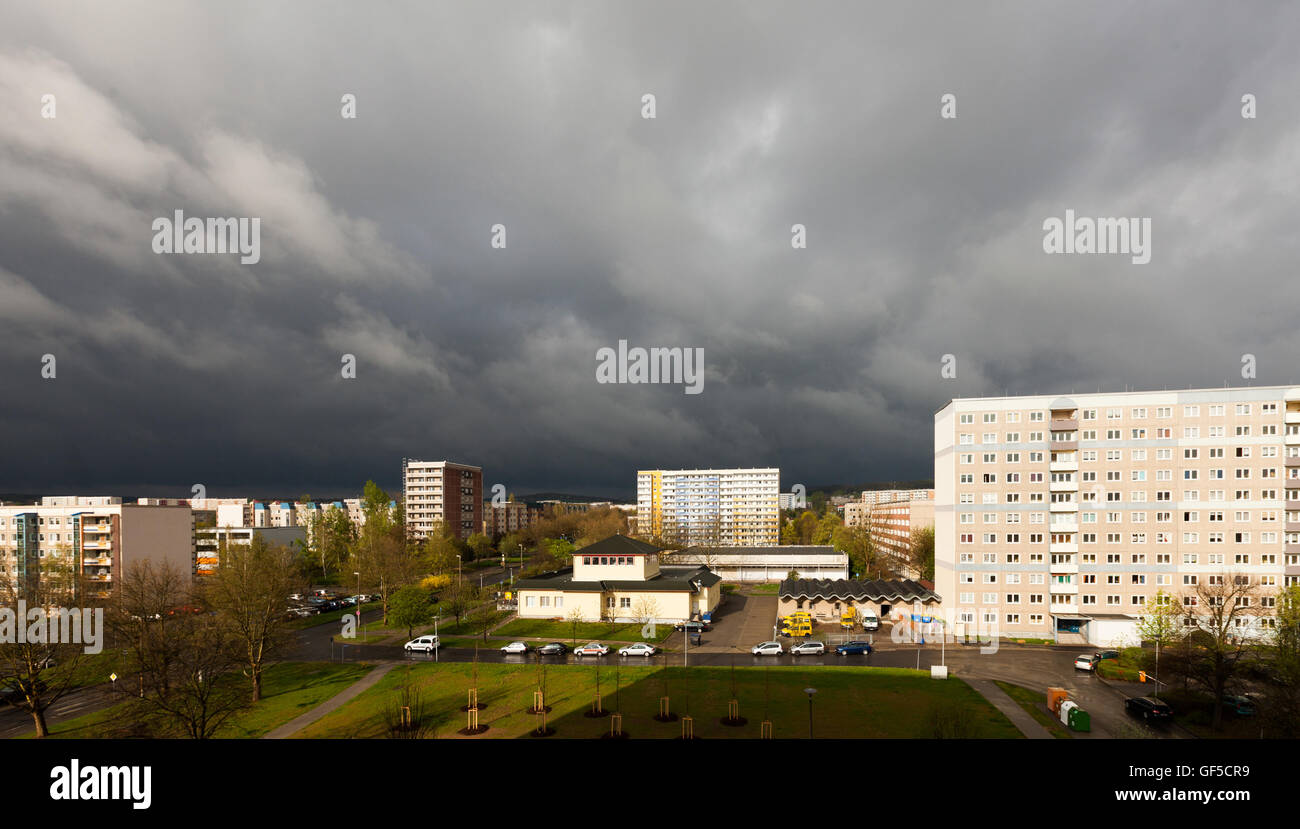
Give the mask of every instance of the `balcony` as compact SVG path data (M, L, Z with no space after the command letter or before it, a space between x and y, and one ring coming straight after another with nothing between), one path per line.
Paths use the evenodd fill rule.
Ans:
M1078 492L1078 481L1053 481L1049 483L1049 492Z
M1079 613L1078 603L1060 603L1050 605L1050 613L1057 615L1074 615Z
M85 533L107 533L111 532L111 526L107 524L86 524L82 526Z
M1073 452L1078 450L1078 440L1054 440L1049 443L1050 450L1053 452Z
M1074 563L1067 564L1061 563L1055 563L1050 565L1050 574L1077 574L1079 571L1079 565ZM1056 590L1054 585L1052 592L1061 593L1068 593L1070 592L1077 593L1077 586L1070 585L1074 590Z
M1300 554L1300 543L1284 543L1284 552L1290 554Z
M1078 502L1072 502L1055 501L1049 504L1049 511L1055 513L1068 513L1070 512L1077 513L1079 509Z
M1080 545L1076 542L1058 542L1049 544L1049 553L1057 554L1078 553Z
M106 540L102 541L85 541L82 545L83 549L94 550L106 550L111 548L110 542Z
M1284 566L1284 575L1289 576L1300 576L1300 564L1292 565L1289 564Z
M1288 424L1300 424L1300 410L1287 410L1284 416L1284 422Z
M1284 458L1284 467L1291 468L1300 467L1300 456L1294 457L1287 456L1289 457Z
M1069 460L1054 460L1049 463L1049 471L1054 472L1063 472L1078 471L1079 467L1077 459Z
M1060 583L1052 583L1050 586L1050 593L1057 595L1077 595L1079 590L1079 585L1072 583L1068 584ZM1054 610L1058 606L1054 604L1052 606Z
M1285 532L1300 532L1300 522L1295 522L1287 521L1285 524Z
M1288 431L1284 438L1284 443L1289 446L1300 445L1300 432L1294 433Z
M87 557L83 559L83 566L110 566L112 562L112 559L108 557L99 557L97 558Z
M1061 418L1050 420L1050 431L1077 431L1078 427L1078 418Z

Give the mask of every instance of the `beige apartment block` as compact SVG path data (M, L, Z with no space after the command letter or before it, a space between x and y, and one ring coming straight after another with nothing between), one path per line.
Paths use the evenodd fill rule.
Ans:
M914 499L873 504L870 509L868 521L872 536L879 551L890 557L906 578L919 578L921 574L909 565L913 533L921 529L934 527L935 504L933 500Z
M120 498L79 498L62 496L44 499L40 505L0 505L0 578L15 581L21 589L39 579L45 562L64 566L86 585L86 598L109 598L118 584L136 562L148 561L157 566L169 564L187 578L193 571L193 521L189 506L122 504Z
M936 587L949 625L992 628L1006 634L1112 646L1136 639L1135 622L1158 591L1164 591L1195 615L1194 586L1222 577L1249 579L1258 591L1254 606L1239 621L1242 638L1262 635L1273 625L1277 590L1300 579L1300 387L1277 386L1176 391L954 399L935 414Z

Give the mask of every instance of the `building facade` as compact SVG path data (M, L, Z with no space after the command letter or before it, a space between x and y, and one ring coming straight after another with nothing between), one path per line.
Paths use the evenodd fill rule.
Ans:
M871 505L867 521L878 551L890 557L895 563L896 568L910 578L921 578L911 563L911 552L913 533L921 529L934 527L934 500L915 499L880 503Z
M254 535L261 535L270 546L298 546L306 542L306 529L295 526L279 527L222 527L202 528L195 531L194 575L201 578L213 575L220 565L220 553L224 544L246 546L251 545Z
M792 571L803 579L848 579L849 558L846 553L838 552L830 545L777 545L744 547L690 547L678 552L662 554L676 564L689 564L706 566L724 580L739 582L779 582L786 579Z
M617 534L574 552L572 567L517 582L517 613L520 618L568 619L572 613L586 621L675 623L692 619L708 619L721 599L721 579L703 566L660 566L658 546Z
M34 588L42 573L57 569L71 575L83 587L88 598L110 598L132 564L148 560L157 566L169 564L182 574L191 574L194 548L192 513L187 506L123 504L120 498L60 496L43 499L40 505L0 505L0 579L16 584L20 593Z
M483 474L481 468L447 461L424 461L403 459L403 491L407 532L414 538L423 539L440 524L444 524L463 540L483 530Z
M1239 620L1242 637L1257 635L1272 624L1277 590L1300 579L1300 387L1269 387L952 400L935 414L935 511L936 589L943 597L948 624L997 628L1001 634L1110 645L1132 642L1147 602L1162 590L1195 615L1197 585L1243 578L1257 593Z
M651 470L637 472L637 529L641 535L675 544L707 544L721 546L769 546L779 544L779 468L752 468L748 469L681 470Z

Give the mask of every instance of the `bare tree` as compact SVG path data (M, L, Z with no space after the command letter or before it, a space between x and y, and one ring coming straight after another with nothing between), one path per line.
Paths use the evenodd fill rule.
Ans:
M1257 598L1258 588L1249 575L1230 573L1203 576L1189 593L1183 594L1184 624L1188 634L1183 640L1188 677L1209 691L1214 699L1213 729L1221 729L1223 699L1244 658L1253 651L1248 628L1250 621L1262 612Z
M292 550L283 546L270 547L260 533L255 533L249 545L223 543L219 568L204 587L203 596L208 606L215 610L222 625L228 632L235 655L244 663L252 683L251 702L256 703L261 699L263 671L268 660L294 640L294 634L287 626L286 611L291 595L302 588Z
M104 608L72 607L80 590L70 547L45 557L13 564L14 572L0 572L0 614L13 613L7 620L0 615L0 632L7 626L14 635L21 626L25 636L0 636L0 687L10 690L9 704L31 714L38 738L48 736L46 711L74 688L77 666L91 637L98 637L102 647ZM35 623L43 635L31 636L27 615L37 610L44 621Z
M174 730L194 739L211 738L245 702L236 673L237 662L230 653L228 632L215 615L200 608L189 579L167 563L158 568L146 560L135 565L122 580L121 593L112 615L112 624L119 638L127 647L130 662L138 676L138 694L125 683L114 686L120 692L136 697L131 715L143 726L159 725L166 731Z

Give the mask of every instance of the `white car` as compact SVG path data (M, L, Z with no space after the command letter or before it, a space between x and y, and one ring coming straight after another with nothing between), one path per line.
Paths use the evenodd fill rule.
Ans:
M520 641L515 641L501 647L500 649L503 653L512 654L520 654L527 653L529 650L527 643Z
M806 641L795 644L791 647L789 652L793 655L821 655L825 653L825 643L818 641Z
M767 641L754 646L751 650L752 655L780 655L785 652L780 642L772 641Z
M878 631L880 627L880 621L878 617L872 613L864 613L861 618L861 624L864 631Z
M1074 662L1074 667L1079 670L1094 671L1096 664L1100 661L1095 655L1087 654L1077 656Z
M438 636L434 635L425 635L412 640L406 643L404 648L407 652L416 651L422 651L430 653L438 649L440 645Z
M636 643L619 649L618 654L621 656L640 656L649 657L654 655L658 651L655 647L646 643Z
M573 653L575 657L590 656L603 656L607 655L609 651L609 647L597 642L592 642L574 649Z

